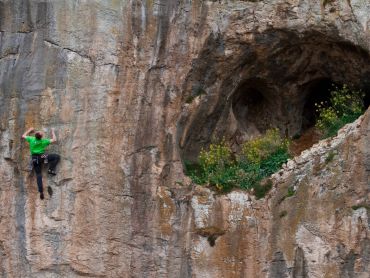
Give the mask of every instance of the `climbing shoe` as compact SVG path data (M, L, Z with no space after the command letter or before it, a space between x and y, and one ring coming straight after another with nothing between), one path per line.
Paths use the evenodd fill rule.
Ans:
M49 169L48 172L49 175L55 176L56 174L55 170L53 170Z
M53 191L51 187L49 186L48 185L47 189L49 196L52 196L53 195Z
M43 200L44 199L44 195L42 191L40 194L40 199Z

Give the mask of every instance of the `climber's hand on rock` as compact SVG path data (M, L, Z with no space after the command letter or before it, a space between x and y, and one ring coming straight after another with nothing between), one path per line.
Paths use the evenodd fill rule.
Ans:
M30 133L35 130L34 129L32 126L31 128L30 128L23 134L21 138L23 139L27 138L25 137L29 135L29 133Z
M57 140L57 138L55 134L55 128L51 128L52 138L51 139L51 143L55 143Z

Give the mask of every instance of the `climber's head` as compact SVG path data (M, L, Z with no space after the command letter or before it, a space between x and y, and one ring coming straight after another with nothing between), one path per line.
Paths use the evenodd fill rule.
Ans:
M38 131L35 133L35 138L38 140L40 140L43 136L42 132Z

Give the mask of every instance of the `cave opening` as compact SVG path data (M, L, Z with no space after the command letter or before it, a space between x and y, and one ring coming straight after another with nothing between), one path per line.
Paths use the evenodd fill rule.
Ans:
M328 78L318 78L320 79L315 79L306 84L303 90L304 93L303 102L301 113L301 124L298 128L298 132L293 136L290 146L290 152L294 155L298 155L304 150L310 148L314 144L319 141L321 137L321 133L315 126L317 119L319 115L317 108L315 104L323 104L325 103L330 104L331 91L335 87L341 87L341 84L336 83L332 79Z
M327 78L322 79L314 80L309 83L307 87L305 101L302 113L302 123L301 132L303 132L314 126L318 117L317 108L315 105L316 103L320 104L321 103L330 103L330 98L333 87L341 87L341 84L335 83L331 79Z
M365 82L362 88L362 92L363 91L365 95L364 100L364 105L366 110L369 106L370 108L370 80L367 80L367 82Z
M335 82L329 78L324 78L318 79L312 81L307 84L306 89L305 95L304 106L302 112L302 122L301 131L303 132L313 127L317 120L318 115L317 108L314 104L326 103L330 105L331 92L336 88L342 88L344 84ZM363 101L365 110L369 107L370 103L370 89L365 86L363 86L358 89L356 88L349 88L352 90L361 91L364 95Z
M295 155L300 154L303 150L307 149L317 142L322 138L322 131L315 127L319 114L317 110L318 109L315 104L322 104L325 106L331 105L330 99L331 97L331 92L336 88L343 88L344 83L335 82L329 78L319 78L311 81L305 85L304 93L304 103L302 111L302 122L300 130L293 138L290 148L291 153ZM369 105L368 101L369 95L369 91L364 87L360 89L352 88L355 90L361 90L364 94L364 104L365 110Z
M184 160L196 162L200 151L222 138L230 144L233 152L237 153L245 142L260 136L273 127L279 129L281 136L293 139L294 155L298 154L320 140L322 135L315 125L319 115L315 103L330 102L331 92L334 86L341 87L345 83L356 89L361 89L365 94L365 109L370 105L369 53L343 40L312 31L297 36L294 32L273 30L254 36L255 41L242 42L243 48L236 47L233 56L222 56L219 52L211 50L218 44L214 41L209 44L197 61L187 79L185 95L191 95L194 87L201 84L206 96L196 102L187 102L184 108L179 127L179 143L181 154ZM209 79L210 71L212 76L217 78Z
M261 81L250 80L243 83L235 92L232 99L232 111L238 123L239 129L240 132L248 134L248 137L252 138L265 132L270 127L271 119L271 99L269 91Z

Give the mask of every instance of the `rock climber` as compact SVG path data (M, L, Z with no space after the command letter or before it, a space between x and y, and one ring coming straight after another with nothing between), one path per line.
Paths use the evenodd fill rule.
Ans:
M29 143L32 161L33 167L35 169L37 180L38 190L40 194L40 199L43 200L44 198L42 178L42 166L45 162L49 164L48 175L56 175L55 169L61 157L57 154L46 154L45 150L48 145L57 141L54 128L51 129L52 137L51 139L43 138L43 132L39 131L35 132L35 136L29 136L30 133L36 131L32 128L30 128L22 135L22 139L25 139ZM48 187L48 191L51 196L52 191L50 187Z

